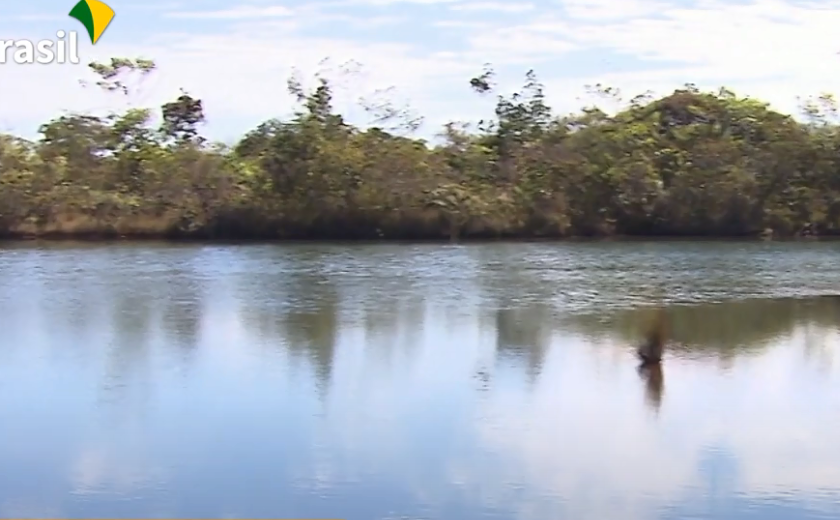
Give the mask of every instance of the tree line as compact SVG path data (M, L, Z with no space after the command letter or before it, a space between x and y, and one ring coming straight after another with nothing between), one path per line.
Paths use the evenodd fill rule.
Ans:
M0 236L126 236L222 238L426 239L601 236L779 236L840 234L840 136L835 103L829 95L804 102L802 121L771 110L766 103L722 89L706 93L689 84L658 100L643 94L623 104L627 107L613 116L594 106L563 116L554 113L533 70L517 93L496 95L492 68L468 81L478 95L495 95L495 116L470 127L450 122L442 129L442 143L434 145L382 126L361 129L349 124L332 108L334 86L324 77L310 90L293 77L287 87L299 102L295 115L285 120L269 118L230 147L209 143L200 133L206 110L201 100L186 93L158 108L159 125L152 126L153 110L136 107L101 117L83 114L62 115L42 125L36 142L0 134ZM90 63L98 89L127 95L131 77L151 74L157 67L151 60L114 58L108 63ZM375 108L382 121L396 120L406 114L386 104ZM602 96L619 96L616 90L595 86ZM404 124L416 127L406 115Z

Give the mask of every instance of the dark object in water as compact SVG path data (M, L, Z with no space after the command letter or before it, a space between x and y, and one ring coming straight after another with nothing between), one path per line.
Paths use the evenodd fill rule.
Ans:
M664 391L664 380L663 371L661 363L641 363L637 369L639 376L645 381L645 399L654 411L658 411L662 403Z
M648 345L642 345L637 349L637 354L641 361L643 365L660 364L662 359L661 350L658 352L654 352L654 349L649 347Z
M666 318L661 310L658 314L656 322L648 334L644 343L637 348L637 355L641 360L643 365L657 364L661 362L666 340Z

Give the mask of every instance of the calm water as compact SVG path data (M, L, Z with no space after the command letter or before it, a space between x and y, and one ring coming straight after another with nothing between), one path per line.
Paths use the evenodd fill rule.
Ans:
M397 519L792 519L838 518L840 503L840 298L817 297L840 292L840 244L610 243L606 244L179 246L156 244L88 245L0 245L0 517L82 516ZM638 373L632 350L654 302L667 302L676 342L659 373Z

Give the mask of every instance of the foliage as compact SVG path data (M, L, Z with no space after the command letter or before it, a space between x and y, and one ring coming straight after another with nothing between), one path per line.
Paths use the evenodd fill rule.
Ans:
M231 237L365 238L558 237L577 235L734 235L840 234L840 135L834 98L826 96L803 102L804 123L773 111L765 104L727 91L701 92L690 84L659 100L645 93L631 100L624 110L612 116L593 106L562 117L552 112L536 74L529 70L520 92L496 98L495 119L479 122L476 132L454 122L445 126L439 146L393 133L395 129L415 130L420 119L384 101L362 100L365 109L388 128L355 129L333 110L333 85L322 76L310 91L293 77L287 87L300 108L290 120L268 119L230 148L209 145L199 131L205 117L203 102L185 92L159 109L160 126L153 127L154 110L133 108L103 117L78 114L64 115L42 125L37 143L0 134L0 235L93 235ZM152 60L113 58L109 64L89 64L102 91L129 94L132 78L144 78L158 69ZM494 72L489 66L468 84L482 96L495 91ZM618 100L619 92L596 84L592 89L601 96Z

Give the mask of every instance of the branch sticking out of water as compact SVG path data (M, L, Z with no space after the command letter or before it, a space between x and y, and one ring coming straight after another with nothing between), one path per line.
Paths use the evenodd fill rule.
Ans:
M637 348L637 353L643 364L656 364L661 362L665 344L668 336L668 320L663 309L659 309L644 342Z

